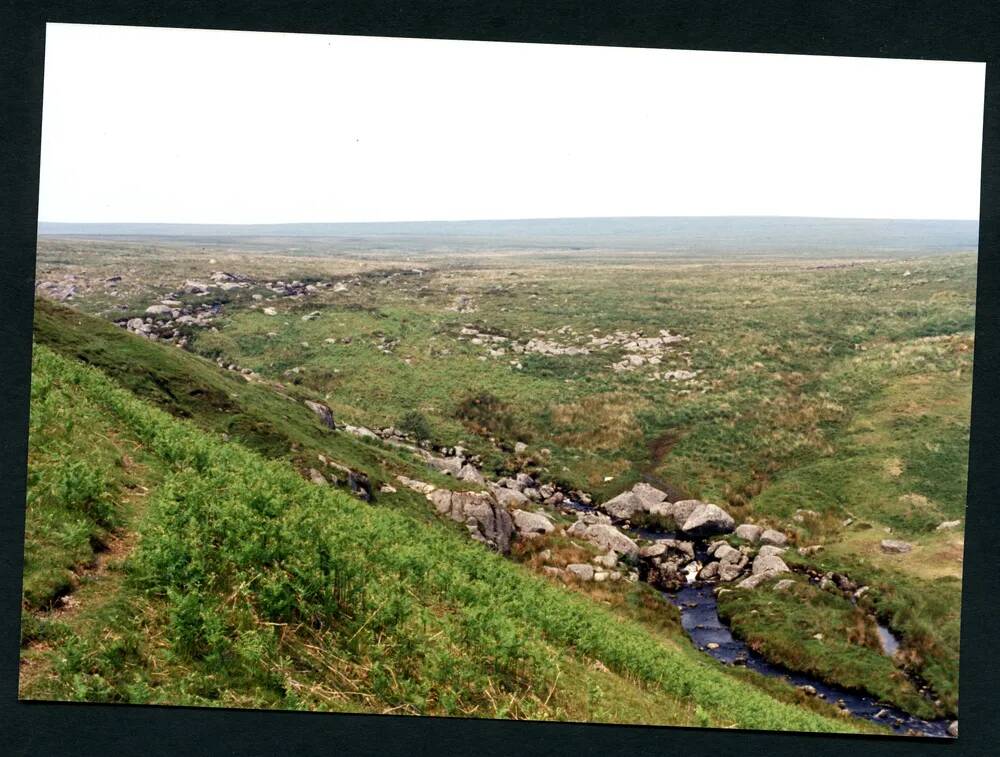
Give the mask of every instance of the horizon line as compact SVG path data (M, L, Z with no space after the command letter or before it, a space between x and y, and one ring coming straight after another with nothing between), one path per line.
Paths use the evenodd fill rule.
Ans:
M602 220L692 219L761 219L871 221L902 221L979 222L981 218L937 217L870 216L846 216L759 214L690 214L686 215L599 215L577 216L539 216L447 219L441 218L421 219L373 220L305 221L252 221L248 222L216 221L111 221L107 220L89 221L37 220L36 226L43 224L84 225L236 226L348 225L353 224L377 225L435 223L446 224L533 221Z

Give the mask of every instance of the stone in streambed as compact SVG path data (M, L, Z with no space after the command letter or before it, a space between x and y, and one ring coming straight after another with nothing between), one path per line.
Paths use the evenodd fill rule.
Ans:
M717 505L707 503L703 503L694 509L685 521L681 529L686 533L702 535L718 534L731 532L735 525L733 518L725 511Z

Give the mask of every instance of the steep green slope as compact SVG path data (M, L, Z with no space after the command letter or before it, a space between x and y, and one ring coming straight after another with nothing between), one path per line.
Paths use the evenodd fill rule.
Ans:
M150 406L94 370L35 345L32 408L44 408L32 430L32 507L28 510L29 535L36 521L59 518L52 499L39 498L62 468L93 460L88 446L52 442L73 418L99 418L114 455L131 446L144 469L145 504L132 520L139 541L116 581L105 583L105 594L74 614L52 615L28 607L25 656L33 673L22 676L22 697L349 710L481 716L612 720L849 732L868 726L793 703L796 695L785 687L729 673L688 646L536 576L410 510L370 506L339 492L307 483L286 460L272 460ZM112 513L120 504L113 481L104 486ZM101 529L101 512L80 509Z
M182 350L139 338L103 320L39 298L35 303L34 335L37 342L66 357L97 367L125 388L176 417L190 419L201 428L225 435L269 458L283 458L300 467L316 467L319 453L341 464L366 473L375 486L400 472L454 488L454 480L437 474L408 455L382 443L328 430L301 400L315 398L293 385L279 387L247 381L237 374L220 370L214 363ZM393 499L404 500L410 497L403 491Z

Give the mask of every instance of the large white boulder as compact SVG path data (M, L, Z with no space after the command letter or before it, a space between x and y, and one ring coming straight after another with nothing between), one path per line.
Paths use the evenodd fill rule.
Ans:
M511 512L517 531L524 533L531 533L546 534L554 531L554 526L550 519L542 514L517 509L513 509Z
M586 527L583 537L605 549L614 550L616 553L634 558L638 556L639 546L630 538L613 526L608 524L594 523Z
M766 555L762 556L758 555L753 562L752 571L753 576L765 573L773 575L780 573L790 572L790 570L785 562L778 555Z
M725 533L731 532L735 525L735 520L724 510L715 504L703 503L694 509L680 528L686 533L696 533L702 535Z

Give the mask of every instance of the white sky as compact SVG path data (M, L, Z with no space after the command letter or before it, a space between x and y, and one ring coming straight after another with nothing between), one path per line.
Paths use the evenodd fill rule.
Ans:
M47 33L39 218L46 221L261 223L666 215L771 215L978 219L985 64L429 40L49 24Z

